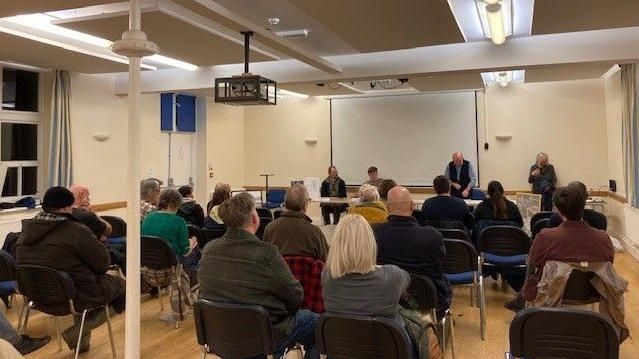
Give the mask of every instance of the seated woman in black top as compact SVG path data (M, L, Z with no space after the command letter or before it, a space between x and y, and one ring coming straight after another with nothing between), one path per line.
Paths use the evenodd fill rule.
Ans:
M516 204L507 199L504 195L504 189L500 182L496 181L491 181L488 186L487 190L488 198L482 201L476 208L474 214L476 225L481 221L505 221L512 222L518 226L523 227L523 220L520 212Z

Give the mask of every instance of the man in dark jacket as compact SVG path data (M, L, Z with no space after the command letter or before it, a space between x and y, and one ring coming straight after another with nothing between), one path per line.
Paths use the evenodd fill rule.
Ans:
M465 160L461 152L455 152L452 156L452 160L445 168L444 176L450 179L452 187L451 190L451 195L460 198L472 198L472 191L477 181L475 171L471 162Z
M425 275L432 280L437 288L438 300L437 316L442 317L445 311L450 306L452 293L450 284L444 274L442 264L446 253L442 234L430 226L420 226L412 215L413 202L409 191L405 187L397 186L389 191L387 204L390 212L387 222L375 226L374 230L378 246L378 254L377 258L378 264L393 264L413 274Z
M197 204L193 197L193 188L190 186L181 186L178 190L184 200L181 206L178 210L177 215L185 219L186 223L195 225L199 228L203 228L205 217L203 209L199 204Z
M345 182L338 176L338 172L335 166L330 166L328 169L328 177L322 182L320 192L321 197L328 197L345 198L347 197L346 186ZM340 214L345 211L349 204L335 203L321 203L320 205L324 222L326 225L330 224L330 214L333 213L333 224L337 224L339 221Z
M548 154L541 152L536 156L536 163L530 167L528 182L532 185L533 194L542 194L542 211L552 211L553 194L557 183L557 179L554 167L548 163Z
M293 275L275 246L260 240L255 235L260 223L253 197L247 193L240 193L222 203L219 208L219 215L227 227L227 232L221 237L209 243L204 248L197 275L200 286L200 297L230 303L260 305L268 312L271 322L277 347L275 357L281 357L285 348L298 343L304 345L306 352L305 358L319 359L319 354L315 344L314 329L319 316L307 310L300 310L303 297L303 290L301 284Z
M45 194L42 201L43 211L31 219L23 220L22 234L16 246L16 259L18 265L28 264L45 266L69 273L77 290L74 300L75 309L79 311L100 305L109 304L114 311L120 313L124 310L125 298L125 282L120 278L106 274L110 264L109 252L103 243L94 236L90 229L76 220L72 215L73 195L69 190L63 187L52 187ZM106 311L97 309L88 313L85 321L80 350L82 352L89 350L90 332L106 321ZM76 323L63 332L62 336L71 349L76 349L80 328L79 317L75 317ZM51 305L45 309L52 313L64 313L68 307L66 303Z
M440 221L458 221L464 224L467 229L472 229L474 218L465 202L459 198L450 195L451 187L451 183L449 179L444 176L440 175L433 180L433 186L437 196L425 200L422 206L422 213L425 220Z

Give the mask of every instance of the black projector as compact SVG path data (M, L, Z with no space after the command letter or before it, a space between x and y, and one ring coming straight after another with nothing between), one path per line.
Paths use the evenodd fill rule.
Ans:
M215 102L233 105L276 105L277 101L277 85L276 81L268 79L258 75L245 74L228 78L215 78Z

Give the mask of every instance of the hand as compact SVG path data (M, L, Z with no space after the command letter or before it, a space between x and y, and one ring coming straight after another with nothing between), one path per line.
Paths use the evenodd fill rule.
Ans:
M190 239L189 237L189 247L191 250L195 248L197 245L197 239L195 237L191 237Z
M532 177L533 176L537 176L540 175L540 171L539 169L535 169L535 170L531 172Z
M462 193L462 197L464 197L464 198L468 197L470 192L469 189L465 189Z
M462 189L461 188L461 185L458 183L453 182L452 184L451 182L452 187L458 190Z

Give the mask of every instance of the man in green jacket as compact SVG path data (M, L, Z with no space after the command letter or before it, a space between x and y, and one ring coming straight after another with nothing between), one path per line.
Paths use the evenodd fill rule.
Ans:
M314 331L319 315L308 310L300 310L303 297L302 285L294 277L278 250L274 245L259 240L255 235L260 223L253 197L247 193L241 193L225 201L219 208L219 215L227 227L227 231L224 236L213 241L204 248L198 272L198 280L200 284L200 297L208 299L231 303L257 305L264 307L269 314L277 347L275 356L280 357L286 348L299 343L304 345L306 351L305 358L312 359L320 358L315 344Z

